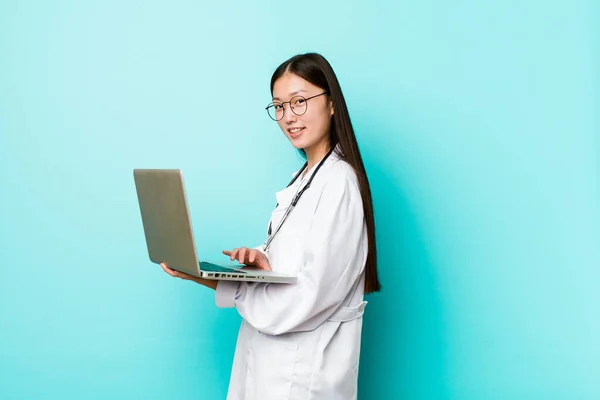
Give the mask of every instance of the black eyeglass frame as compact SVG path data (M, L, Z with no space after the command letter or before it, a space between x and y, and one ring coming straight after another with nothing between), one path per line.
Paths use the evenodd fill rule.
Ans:
M305 114L308 108L308 104L306 104L305 111L300 114L294 111L294 109L292 105L292 101L299 98L304 100L305 102L316 97L330 93L327 91L322 92L322 93L305 98L304 96L298 95L292 97L289 101L283 102L276 102L278 103L273 102L268 105L265 109L270 118L275 121L279 121L284 118L285 113L285 109L284 104L289 104L289 108L294 114L299 116ZM277 104L283 106L283 112L281 118L277 119L273 118L269 112L269 108L273 107Z

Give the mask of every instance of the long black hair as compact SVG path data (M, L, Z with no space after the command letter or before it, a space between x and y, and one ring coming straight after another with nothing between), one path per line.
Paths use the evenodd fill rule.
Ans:
M329 143L333 149L338 143L341 151L336 152L338 156L352 166L357 176L361 195L367 229L368 243L368 252L365 269L365 293L378 292L381 288L377 271L377 258L374 216L370 186L342 91L336 76L329 62L321 55L317 53L298 54L283 63L275 70L272 76L270 85L271 95L276 81L287 72L292 73L302 78L327 92L333 105L334 112L332 116Z

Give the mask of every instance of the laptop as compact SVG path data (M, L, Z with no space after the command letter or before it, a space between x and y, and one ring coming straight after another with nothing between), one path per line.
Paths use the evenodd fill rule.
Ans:
M164 262L172 269L205 279L279 283L293 283L297 281L298 276L263 270L259 268L240 265L236 266L219 265L205 261L199 260L196 248L184 184L182 171L178 169L134 169L134 178L148 252L150 260L157 264Z

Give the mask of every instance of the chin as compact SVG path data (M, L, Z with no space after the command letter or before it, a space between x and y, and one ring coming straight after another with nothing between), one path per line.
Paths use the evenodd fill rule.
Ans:
M288 137L288 138L295 149L302 149L306 147L307 147L307 145L305 141L301 138L293 139Z

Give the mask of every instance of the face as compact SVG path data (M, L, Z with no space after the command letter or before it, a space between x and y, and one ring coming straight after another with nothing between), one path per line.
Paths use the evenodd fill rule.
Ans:
M277 107L279 113L283 112L283 116L278 122L279 126L295 148L309 151L314 148L324 147L328 143L333 108L328 95L322 95L303 101L296 101L295 96L301 96L307 98L323 93L325 90L292 73L285 73L275 83L273 89L273 101L276 105L294 99L292 105L295 111L307 110L301 115L295 114L290 108L290 102Z

